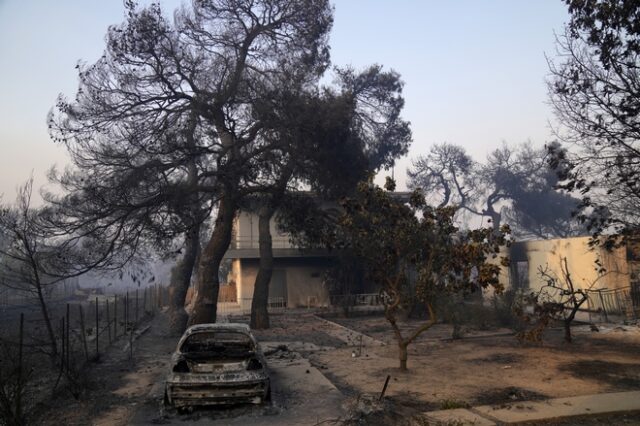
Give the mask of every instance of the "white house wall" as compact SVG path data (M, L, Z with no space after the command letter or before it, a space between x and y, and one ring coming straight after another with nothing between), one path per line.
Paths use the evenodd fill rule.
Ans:
M629 286L629 274L625 247L620 248L610 251L600 248L592 248L588 245L589 237L575 237L577 238L556 239L520 242L516 243L512 246L511 273L514 273L515 262L524 261L528 262L528 280L529 288L536 290L542 287L546 282L540 276L539 268L547 268L558 276L562 277L561 261L566 257L569 272L575 286L582 288L606 288L611 289ZM599 260L606 270L606 274L598 274L596 260Z
M329 299L329 293L323 282L323 275L326 268L326 260L310 259L274 259L274 276L282 272L286 280L286 301L288 307L319 306L327 306ZM259 259L235 259L233 263L231 277L236 283L238 300L250 300L253 296L255 281L259 267Z
M259 243L258 216L244 211L241 211L237 217L234 229L234 241L237 249L252 248L259 249ZM275 217L270 220L270 228L272 239L272 245L274 249L283 248L293 248L294 246L289 242L289 238L287 234L283 233L278 229Z

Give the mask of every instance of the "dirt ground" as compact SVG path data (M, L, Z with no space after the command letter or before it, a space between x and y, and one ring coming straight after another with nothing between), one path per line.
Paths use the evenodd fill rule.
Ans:
M463 339L451 340L451 329L449 325L439 324L423 334L409 350L409 370L406 374L397 370L397 347L392 339L389 326L383 317L366 317L351 319L330 319L388 344L384 346L372 346L363 349L363 356L353 358L351 348L339 348L334 351L310 355L312 362L326 366L334 382L346 393L379 393L386 376L391 374L392 378L387 394L391 396L420 402L429 407L438 408L454 405L472 405L499 404L519 400L528 400L640 389L640 327L635 326L612 328L602 328L600 332L593 332L586 326L576 327L574 343L568 345L562 341L562 329L547 330L543 345L522 345L505 329L467 332ZM415 327L417 323L405 323L406 330Z
M462 339L451 340L451 325L439 324L423 334L409 349L409 372L403 373L398 370L397 347L387 321L381 315L351 318L327 317L330 321L371 337L384 345L368 342L361 349L356 335L347 342L335 338L335 329L309 315L273 317L273 328L259 334L262 339L302 340L325 346L333 346L333 350L303 351L303 355L338 387L347 399L356 400L361 397L378 395L382 389L387 375L392 376L386 393L388 409L407 417L429 410L479 405L502 405L517 401L530 400L640 389L640 326L601 326L600 332L593 332L587 324L573 328L574 342L566 345L563 340L563 330L557 327L546 331L543 345L521 344L509 329L466 330ZM401 326L406 332L416 326L417 322L409 321Z
M345 406L365 412L359 419L348 424L401 424L397 419L409 419L429 410L484 404L501 405L516 401L640 389L640 326L602 327L600 332L591 332L587 326L576 327L574 344L563 344L561 330L548 330L543 346L522 345L505 329L477 331L468 330L463 339L450 340L451 326L440 324L425 333L410 348L408 373L398 371L397 349L385 320L378 315L351 319L331 318L327 322L306 311L272 316L272 329L255 332L260 341L281 342L308 360L343 393ZM62 390L45 414L39 417L35 424L76 424L125 425L142 408L148 423L167 423L160 410L160 390L168 368L168 362L178 337L167 335L163 316L156 316L150 330L135 343L134 362L116 345L100 363L93 365L84 391L78 400ZM387 376L391 376L382 407L385 414L367 418L363 401L377 400ZM245 409L220 414L210 410L203 415L209 419L248 415ZM253 409L249 416L271 415L274 425L279 423L272 407L262 411ZM619 418L626 424L635 424L640 415L636 413ZM359 332L370 336L360 348ZM191 424L195 417L179 418L181 424ZM246 322L248 317L240 317L232 320ZM408 329L416 325L410 322L403 325ZM279 403L286 409L287 401Z

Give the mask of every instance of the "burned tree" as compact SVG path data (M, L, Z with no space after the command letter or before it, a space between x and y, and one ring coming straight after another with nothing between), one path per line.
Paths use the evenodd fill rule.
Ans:
M407 171L410 179L409 186L413 188L419 188L429 197L429 201L435 202L440 207L455 205L461 208L470 207L475 203L475 195L473 191L473 170L477 165L461 146L444 143L433 145L428 155L420 156L413 160L413 168Z
M526 296L524 302L533 309L532 315L525 313L521 308L519 314L528 324L535 324L531 328L520 333L519 337L524 340L541 341L543 330L553 321L562 321L564 329L564 340L568 343L572 343L571 326L580 308L588 299L588 290L594 286L597 280L589 285L586 289L575 285L571 275L566 257L560 259L560 276L547 266L538 268L538 275L545 284L537 292L533 292Z
M74 246L62 241L58 241L47 232L43 217L44 211L31 206L33 179L29 181L19 188L15 206L11 207L0 207L0 234L6 239L0 247L0 285L23 294L38 306L45 328L49 356L54 359L58 354L58 348L50 314L47 297L48 290L66 279L83 271L77 269L81 258L74 254Z
M540 238L563 237L579 234L583 230L571 214L580 201L555 189L558 180L556 174L547 165L548 158L545 149L535 149L528 143L515 148L505 145L491 152L484 163L476 162L459 146L449 144L433 145L429 155L419 157L413 161L413 168L408 171L410 179L409 187L420 188L428 198L438 202L440 206L454 206L461 213L467 213L488 219L497 232L502 223L508 223L516 236L535 236Z
M233 218L243 197L256 191L255 160L272 149L267 136L272 129L255 115L257 105L290 77L311 87L326 67L328 58L327 34L332 22L330 6L326 0L293 1L289 0L233 1L195 1L191 8L179 9L173 24L165 19L158 5L140 8L130 1L126 2L128 14L126 23L109 28L106 53L93 65L79 67L80 87L75 101L60 99L51 121L54 136L78 155L72 155L77 165L98 146L97 154L123 152L124 168L104 173L113 178L120 173L129 177L132 186L111 205L126 206L111 217L104 215L102 229L110 229L113 237L123 236L131 249L151 230L174 235L175 207L185 208L185 195L192 194L205 209L218 205L212 235L202 251L198 270L196 299L190 323L215 321L219 265L230 241ZM186 138L176 137L172 129L189 127L194 122L193 145ZM197 168L196 184L188 185L188 165L192 160ZM94 187L109 192L112 181ZM135 184L135 176L143 177L142 184Z
M549 95L559 126L556 130L557 140L549 145L551 164L557 171L561 180L561 187L580 196L581 200L577 213L578 218L588 226L593 236L620 234L624 236L634 234L639 224L637 212L640 201L640 81L640 6L637 2L601 0L565 0L571 17L564 33L557 38L557 57L549 61L551 75L548 81ZM613 244L613 239L606 240Z
M379 287L385 310L385 316L392 328L399 350L400 370L407 370L407 348L419 336L435 324L438 316L433 301L439 295L469 291L490 286L501 289L498 279L501 266L497 263L489 263L489 259L498 257L500 248L506 242L504 233L496 233L490 228L462 232L453 223L454 208L430 208L418 192L413 192L408 200L397 199L389 192L366 182L359 185L356 195L346 199L342 204L344 211L338 220L338 235L342 245L351 249L364 263L368 278ZM425 321L406 335L399 326L399 313L417 300L425 308ZM389 179L386 186L388 190L393 190L396 184Z
M384 72L380 66L373 66L359 73L346 69L338 70L338 87L324 88L318 93L308 94L286 94L284 102L268 102L267 122L273 123L273 146L280 146L279 161L265 161L263 167L263 188L258 196L254 197L254 208L259 217L260 268L255 282L251 324L254 328L268 328L268 315L267 310L268 288L274 261L271 251L270 221L280 206L302 185L313 190L318 197L336 198L353 192L358 181L383 167L390 167L396 158L405 153L411 140L411 134L408 123L400 118L400 112L403 106L402 84L396 72ZM271 99L278 100L282 95L274 95Z

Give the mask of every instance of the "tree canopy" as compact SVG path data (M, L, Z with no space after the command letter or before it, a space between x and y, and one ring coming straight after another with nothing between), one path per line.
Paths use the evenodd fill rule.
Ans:
M219 264L230 242L233 217L246 196L270 192L274 185L289 174L292 181L322 189L341 165L356 165L353 170L391 166L396 157L406 152L410 139L408 123L399 118L403 103L400 76L375 65L359 73L351 69L336 69L336 84L320 88L320 80L329 66L328 33L332 25L332 10L327 0L198 0L177 10L172 21L166 18L157 3L142 8L132 1L126 1L127 21L109 28L105 54L93 65L79 64L80 85L75 99L60 98L49 119L52 137L68 148L75 168L52 177L68 191L64 197L48 197L63 211L80 204L77 213L61 214L61 222L70 229L101 234L112 246L135 252L143 241L155 241L157 246L189 232L215 207L216 215L212 234L202 250L193 322L211 321L215 318Z
M564 33L557 38L558 59L549 61L551 74L548 80L549 95L559 124L556 132L557 140L550 144L551 164L556 170L561 180L560 187L581 197L577 217L589 227L595 237L601 234L633 233L639 224L636 212L640 203L640 124L639 120L640 106L640 4L632 1L594 0L565 0L571 17Z

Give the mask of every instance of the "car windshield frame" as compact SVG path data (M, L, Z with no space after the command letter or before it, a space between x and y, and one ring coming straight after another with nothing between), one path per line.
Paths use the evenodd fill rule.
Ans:
M231 330L203 330L191 334L184 339L179 348L179 352L188 357L200 358L203 357L226 358L244 358L253 355L256 349L255 343L251 336L241 331Z

